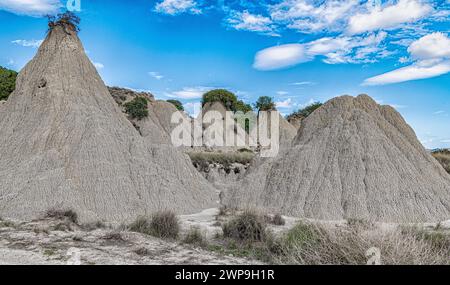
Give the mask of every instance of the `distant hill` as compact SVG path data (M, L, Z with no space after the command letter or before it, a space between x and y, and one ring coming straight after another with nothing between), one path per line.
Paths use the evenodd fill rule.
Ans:
M10 70L0 66L0 101L2 100L6 100L10 94L14 91L15 87L15 82L17 77L17 73L16 71Z

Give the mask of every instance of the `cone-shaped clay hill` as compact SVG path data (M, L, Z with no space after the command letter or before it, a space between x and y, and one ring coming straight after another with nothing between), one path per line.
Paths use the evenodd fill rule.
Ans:
M380 106L368 96L363 95L356 98L345 96L333 99L304 120L292 147L275 159L269 160L249 172L242 185L226 195L227 204L231 206L244 207L252 206L289 215L318 219L335 220L354 218L388 222L421 222L440 221L450 219L450 177L431 155L421 145L412 129L408 126L399 113L389 106Z
M15 90L5 105L0 108L0 216L24 219L33 218L51 208L70 208L76 211L82 220L128 221L137 217L161 209L169 209L179 213L191 213L216 206L216 192L192 166L187 156L180 153L171 146L155 145L145 140L127 119L114 101L92 63L87 57L74 29L57 25L49 33L34 59L20 73Z

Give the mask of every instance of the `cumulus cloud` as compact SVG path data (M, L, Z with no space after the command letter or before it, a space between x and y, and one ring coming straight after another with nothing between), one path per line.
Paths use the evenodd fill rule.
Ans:
M328 64L351 63L361 63L374 62L379 58L383 58L389 55L382 44L388 34L385 31L364 36L352 37L346 36L326 37L303 44L290 44L273 47L258 52L255 57L254 68L261 70L274 70L288 67L313 60L315 57L320 56L324 57L323 61Z
M262 16L263 15L252 14L247 11L240 12L238 11L232 11L229 16L226 20L226 24L231 27L237 30L241 30L255 32L262 34L273 36L280 36L275 32L275 28L273 22L270 18Z
M286 27L308 33L317 32L325 30L337 30L341 29L352 10L358 6L357 1L343 1L335 0L325 1L321 4L317 5L312 1L294 0L285 0L280 3L270 6L270 12L272 19L278 22L284 23L288 26Z
M29 47L38 48L42 44L43 40L15 40L11 42L11 43L25 47Z
M373 31L381 29L392 28L404 23L408 23L416 21L424 17L434 10L429 4L422 3L420 0L400 0L396 3L382 8L376 6L372 7L368 13L359 13L352 16L349 20L348 33L354 34L363 33L369 31Z
M61 2L58 0L0 0L0 9L17 14L22 15L26 15L33 16L37 17L42 16L49 14L53 14L57 13L62 6Z
M450 58L450 39L444 34L440 32L436 32L425 36L414 42L409 46L408 51L414 59L420 59L441 58L445 57Z
M176 15L182 13L186 13L199 14L203 13L199 7L197 2L193 0L164 0L161 2L157 3L155 7L155 11L164 14L172 15Z
M450 72L450 38L442 33L437 32L425 36L412 43L408 49L411 56L414 61L411 65L367 79L363 83L363 85L381 85L397 83L414 80L425 79L439 76Z
M292 107L292 101L289 97L289 99L283 101L277 102L275 103L277 108L282 109L287 109Z
M200 86L201 87L186 87L181 90L172 92L170 93L166 93L166 96L172 98L191 99L195 99L202 98L203 94L211 90L213 88Z

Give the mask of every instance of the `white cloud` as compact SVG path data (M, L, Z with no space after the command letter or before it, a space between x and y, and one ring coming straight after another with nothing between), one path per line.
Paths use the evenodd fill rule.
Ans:
M423 65L419 62L406 67L401 68L390 72L367 79L364 81L363 85L367 86L374 85L384 85L388 84L399 83L408 81L415 80L430 78L442 75L450 72L450 60L446 60L437 64L431 65Z
M273 70L287 67L295 65L304 62L311 60L306 53L304 46L301 44L288 44L286 45L282 45L269 48L258 52L255 57L254 68L261 70Z
M392 28L404 23L414 22L424 17L434 10L430 5L429 5L417 0L399 0L396 4L392 4L383 8L375 6L367 13L359 13L352 16L349 20L348 33L354 34L363 33L369 31L373 31L381 29Z
M270 18L259 15L252 14L247 11L240 12L238 11L232 11L229 18L226 19L226 23L233 28L237 30L240 30L256 32L267 35L274 36L280 36L274 31L275 29L272 21Z
M440 32L436 32L431 34L427 35L412 43L408 49L408 51L414 59L424 59L437 58L450 57L450 40L447 36Z
M290 44L273 47L261 51L256 54L255 59L254 68L261 70L274 70L289 67L301 63L311 61L317 56L321 56L325 57L323 61L328 64L351 63L361 63L374 62L379 58L383 58L389 55L382 44L388 34L385 32L378 32L366 36L350 37L346 36L330 37L321 38L314 41L302 44Z
M295 82L290 84L290 85L297 86L315 85L316 83L309 81L304 81L300 82Z
M93 64L96 68L96 69L100 70L104 68L104 65L102 63L96 62L92 62Z
M43 40L15 40L11 42L11 43L25 47L30 47L37 48L42 44Z
M157 80L160 80L164 78L165 77L158 72L156 72L152 71L152 72L147 73L150 74L148 75Z
M181 90L169 93L165 93L167 97L175 98L188 99L195 99L202 98L203 94L207 92L213 88L208 87L204 87L200 86L201 87L186 87Z
M164 0L161 2L155 5L155 11L161 13L171 15L176 15L182 13L186 13L186 12L194 14L201 14L202 12L197 3L193 0Z
M291 108L292 106L292 101L290 98L284 101L277 102L275 103L277 108L283 109L283 108L287 109L285 108Z
M286 23L288 28L294 29L306 33L319 32L325 30L335 30L341 29L353 9L358 6L357 1L344 1L336 0L324 1L319 5L317 7L313 1L297 0L285 0L278 4L269 7L272 19L278 22L282 22Z
M43 16L49 14L55 14L62 6L59 0L0 0L0 9L17 14L22 15L37 16L35 17Z
M425 79L439 76L450 72L450 39L442 33L432 33L421 38L411 44L408 50L412 58L416 60L415 62L408 66L367 79L363 83L363 85L383 85L404 82L414 80Z

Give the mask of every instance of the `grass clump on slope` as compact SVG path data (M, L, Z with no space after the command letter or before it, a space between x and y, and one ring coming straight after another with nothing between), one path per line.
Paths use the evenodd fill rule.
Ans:
M173 212L169 211L161 211L154 214L150 219L145 217L140 217L128 227L130 231L137 232L153 236L164 239L177 239L179 235L180 229L179 222L177 216Z

